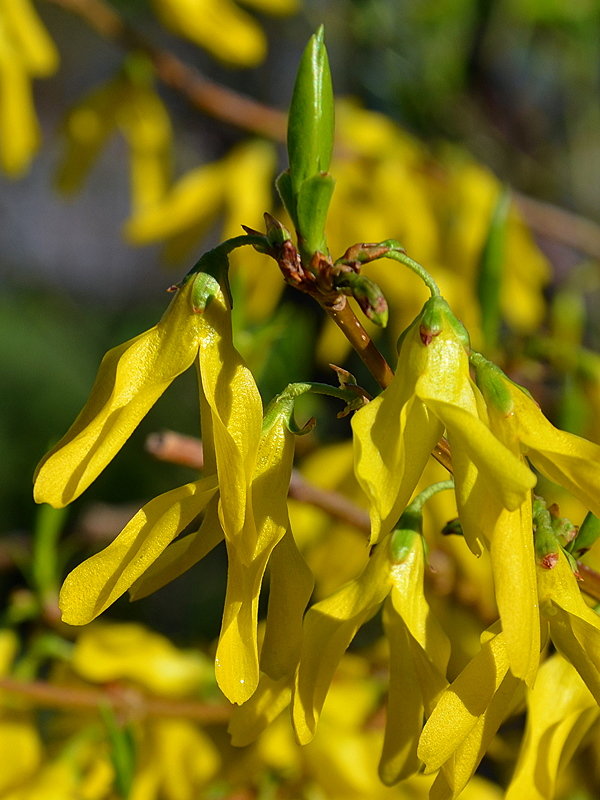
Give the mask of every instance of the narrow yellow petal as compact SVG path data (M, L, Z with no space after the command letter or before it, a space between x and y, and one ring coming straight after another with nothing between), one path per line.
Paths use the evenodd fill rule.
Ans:
M573 667L559 655L555 654L540 667L535 686L527 698L528 713L525 734L512 780L507 790L505 800L544 800L555 796L556 782L560 765L568 762L585 734L600 715L600 711L596 701Z
M410 384L406 385L402 382L402 375L397 373L392 383L384 392L355 414L352 420L353 437L355 452L355 470L358 481L370 500L372 542L378 541L390 531L407 505L426 464L430 453L443 431L442 425L431 415L420 401L412 396Z
M152 594L181 575L201 560L217 545L223 540L223 533L218 517L218 495L214 495L207 507L199 530L171 543L159 556L154 562L135 582L129 590L130 600L137 600Z
M376 549L360 576L344 586L333 595L317 603L310 608L305 618L301 658L294 691L293 706L293 722L297 737L301 744L307 744L314 736L318 719L330 685L339 662L358 629L376 613L391 588L387 541L383 541Z
M189 296L193 281L188 281L178 293L157 325L133 339L109 351L103 359L87 403L67 433L39 464L35 477L34 494L36 502L61 507L69 503L81 494L114 457L145 415L173 380L192 364L198 349L202 316L193 312Z
M20 60L31 75L40 76L46 76L55 72L58 66L59 58L58 51L36 13L29 0L12 0L2 3L2 10L3 22L6 26L9 34L13 41Z
M206 506L217 490L217 484L213 475L167 492L152 500L137 513L113 542L104 549L75 568L67 577L62 587L59 601L63 621L72 625L84 625L99 615L128 589L158 557L168 545Z
M231 324L231 312L221 292L210 302L201 318L207 334L200 337L199 364L203 393L210 409L213 437L220 488L220 517L226 539L230 542L241 536L245 518L248 489L253 478L262 425L262 403L254 378L233 343ZM251 557L255 543L250 535L244 543L245 557ZM276 476L277 468L271 473Z
M480 650L448 688L444 691L423 730L418 749L418 755L427 766L427 771L432 771L444 764L467 738L492 701L508 671L509 664L502 634L498 634L482 645Z
M235 707L228 727L232 745L242 747L254 742L260 734L290 703L292 691L289 677L274 679L262 672L257 689L250 699L242 705Z
M231 702L243 703L252 695L258 685L259 675L257 630L258 622L258 602L265 569L273 551L288 529L287 499L294 449L294 435L287 429L285 415L277 415L263 430L258 451L250 498L242 534L234 539L228 537L225 529L228 557L228 578L222 626L215 661L216 676L220 687ZM217 462L219 468L219 440L215 434ZM225 518L223 487L221 504L222 518Z
M504 639L512 673L523 680L529 685L533 685L539 663L541 646L540 635L540 618L537 591L536 566L532 532L533 528L530 497L515 511L501 510L494 528L490 546L496 598L500 614Z
M7 175L14 178L20 177L26 172L33 157L37 151L40 139L40 131L34 106L30 81L23 67L11 49L7 51L3 50L3 44L0 40L0 166Z
M290 528L274 549L270 562L269 600L265 632L260 658L261 670L274 679L293 676L300 657L302 638L302 626L303 616L312 593L315 579L296 545Z
M395 610L389 597L384 606L383 619L385 633L390 649L390 667L386 722L382 753L379 765L379 774L382 781L389 786L414 774L422 766L417 754L417 744L423 723L424 705L420 683L417 677L409 643L410 636L400 615Z

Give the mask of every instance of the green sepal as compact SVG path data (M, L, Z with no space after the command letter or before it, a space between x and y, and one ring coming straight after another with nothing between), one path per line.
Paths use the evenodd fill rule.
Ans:
M475 370L475 380L485 399L487 405L507 415L512 412L514 404L509 387L509 380L501 369L478 353L471 353L470 362Z
M329 207L335 184L334 180L330 175L318 174L305 180L300 186L296 196L297 230L300 250L308 261L315 252L327 253L327 246L325 236L325 226Z
M389 545L392 561L397 564L404 561L414 546L417 537L422 538L420 531L422 524L422 516L419 514L420 520L412 519L405 523L399 522L397 528L392 532Z
M356 299L361 309L370 320L380 327L386 327L388 320L388 304L379 286L370 279L362 274L350 271L338 273L334 280L334 286L345 294L352 296Z
M192 300L192 307L194 312L202 314L206 309L210 303L220 292L220 285L218 280L210 274L201 271L192 277L193 283L191 296Z
M110 759L114 772L114 788L118 797L125 799L130 797L131 791L136 770L136 747L132 729L130 725L123 726L118 722L114 711L110 705L102 705L99 710L106 726L110 751Z
M580 557L583 553L587 552L600 537L600 519L590 512L588 512L575 538L570 543L567 549L571 553Z
M324 29L321 25L316 33L311 37L301 57L292 97L288 121L287 145L293 194L297 196L304 181L318 174L327 172L330 164L333 147L334 129L334 103L332 82L326 49L324 43Z

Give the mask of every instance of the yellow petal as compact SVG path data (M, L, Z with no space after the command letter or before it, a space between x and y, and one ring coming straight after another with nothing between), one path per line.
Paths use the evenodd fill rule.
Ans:
M383 620L385 633L390 649L390 665L386 723L382 753L379 765L379 774L382 781L389 786L412 775L420 768L421 763L417 755L417 744L423 723L424 705L420 682L418 680L409 642L410 635L400 616L394 609L389 597L384 606Z
M269 600L264 638L260 658L261 670L274 679L293 676L300 657L302 638L302 626L303 616L314 587L314 578L296 545L290 528L274 549L270 562Z
M600 714L597 703L573 667L559 655L555 654L540 667L535 686L527 698L528 713L525 734L512 780L507 790L505 800L544 800L555 796L556 782L560 766L569 762L585 734Z
M241 538L245 518L248 490L253 477L262 427L262 404L259 392L251 372L234 346L231 325L231 312L221 292L209 304L201 317L208 333L200 338L199 363L203 394L210 411L213 437L220 488L220 518L227 543ZM242 558L251 557L256 543L249 529L244 539ZM272 478L277 477L277 470L273 469Z
M228 537L224 524L228 556L228 579L222 625L215 661L215 672L220 688L231 702L243 703L252 695L258 685L259 675L257 630L258 622L258 602L265 569L273 551L288 529L287 498L294 451L294 436L287 428L285 414L280 414L266 423L261 437L252 484L251 497L242 534L234 539ZM218 469L220 455L216 421L213 416ZM221 494L222 519L226 519L225 497Z
M38 148L40 139L39 127L34 107L29 78L12 50L4 51L0 40L0 165L5 173L11 177L17 178L24 174Z
M261 29L252 17L228 0L154 0L153 4L162 22L177 33L188 38L207 50L218 59L236 66L255 66L263 60L266 52L266 42Z
M249 700L242 705L235 707L228 727L232 744L237 747L242 747L254 742L266 727L283 711L290 702L292 692L289 677L274 679L262 672L259 683L255 692Z
M196 693L209 682L212 669L209 659L198 652L186 652L178 650L168 639L135 623L102 624L98 623L82 631L75 644L71 661L74 670L86 680L96 683L106 683L126 679L131 680L155 693L167 696L179 697Z
M427 766L427 771L432 771L444 764L467 738L487 709L510 668L502 634L498 634L483 644L480 650L448 688L444 691L423 730L419 744L418 755Z
M9 35L12 39L20 61L31 75L40 76L46 76L55 72L58 66L59 57L58 52L52 40L43 26L29 0L11 0L2 4L1 13Z
M378 546L361 575L324 600L317 603L310 608L305 618L301 658L294 691L293 710L293 722L297 737L301 744L309 742L314 736L318 719L330 685L339 662L358 629L376 613L391 588L388 548L386 540Z
M427 462L429 455L442 433L442 426L420 401L413 396L410 384L404 385L400 369L391 384L384 392L355 414L352 420L353 438L355 450L355 470L358 481L369 498L372 530L371 541L375 542L391 531L408 502Z
M173 542L162 552L156 560L136 581L129 590L130 600L138 600L155 592L181 575L201 560L217 545L223 540L223 533L218 517L218 495L215 495L208 504L199 530Z
M35 477L34 496L37 503L45 502L56 507L63 507L80 495L114 457L145 415L174 379L191 365L198 351L200 337L208 328L201 315L193 313L190 297L193 281L189 280L178 293L157 325L135 338L109 351L103 359L87 403L67 433L39 464Z
M600 516L600 446L582 438L555 428L544 416L535 402L516 386L509 385L514 404L514 415L517 425L518 435L524 447L524 452L536 467L550 479L566 488L579 499L595 514Z
M61 590L59 603L63 621L72 625L82 625L90 622L130 588L133 583L158 557L172 540L204 509L217 490L216 477L210 476L199 481L188 484L163 494L149 502L132 519L114 541L103 550L76 567L67 577Z

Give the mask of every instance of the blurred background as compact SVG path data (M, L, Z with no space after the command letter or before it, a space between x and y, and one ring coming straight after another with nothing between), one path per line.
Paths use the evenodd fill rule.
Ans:
M395 237L435 275L479 347L537 392L555 423L598 440L600 255L600 1L592 0L258 0L189 3L161 0L38 0L19 22L0 6L0 362L1 388L0 441L0 589L7 622L27 621L34 531L44 523L31 498L31 478L38 459L65 431L85 401L103 352L155 323L169 300L163 290L181 278L203 251L246 224L260 229L263 211L281 214L272 180L285 167L284 124L298 60L309 36L323 22L338 105L336 154L331 171L337 182L329 226L330 250L337 256L353 243ZM292 380L330 380L329 361L345 366L370 390L374 382L308 299L284 289L274 264L252 252L233 259L236 340L256 375L265 402ZM116 460L60 521L64 541L57 569L60 574L108 542L143 502L192 478L192 469L154 461L144 449L147 435L167 428L197 436L199 424L194 376L184 374L160 400ZM225 581L223 552L208 558L199 590L198 572L136 605L119 600L109 617L146 623L183 643L212 640L218 634ZM367 272L382 286L392 310L389 331L372 333L393 364L395 340L426 298L417 280L380 264ZM350 429L328 402L312 399L305 412L318 418L317 430L298 446L307 460L321 445L344 446ZM177 84L177 65L184 65L184 79ZM314 482L328 479L313 466ZM500 201L508 189L509 210Z

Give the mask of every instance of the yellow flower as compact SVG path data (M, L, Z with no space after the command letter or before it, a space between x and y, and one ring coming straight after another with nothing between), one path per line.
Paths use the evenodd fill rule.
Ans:
M438 798L456 798L468 783L499 727L521 701L523 683L512 675L502 632L496 634L493 629L484 633L481 649L443 693L423 729L418 746L418 756L426 764L426 773L441 769L432 788L432 796Z
M196 694L203 686L212 683L212 670L208 658L197 652L178 650L168 639L137 624L131 623L101 624L97 623L82 631L75 643L70 665L82 678L94 683L107 683L125 679L138 683L158 695L177 697Z
M58 53L28 0L14 0L0 4L0 164L5 172L12 177L18 177L25 172L39 144L39 128L33 103L30 78L34 76L46 76L55 72L58 64Z
M371 516L374 541L387 534L409 501L433 448L445 430L452 449L458 510L463 522L465 536L472 550L479 553L481 536L478 527L474 532L465 520L475 519L491 496L498 497L504 509L514 510L520 506L535 482L535 476L489 430L481 394L470 378L467 350L468 343L466 331L454 317L443 298L435 296L428 300L421 313L402 336L396 375L391 384L384 392L355 414L352 423L354 433L356 474L371 503Z
M67 194L79 189L109 139L116 130L120 131L129 146L131 197L134 212L152 206L160 201L165 193L170 178L172 133L168 112L152 85L152 70L141 57L131 57L116 77L95 89L71 110L64 126L66 150L57 175L57 186Z
M600 617L586 603L581 594L576 578L564 553L557 546L557 552L537 565L538 589L542 618L556 648L566 660L570 662L577 671L598 703L600 703Z
M559 655L555 653L540 667L535 686L529 693L527 699L527 720L525 734L513 776L504 800L546 800L555 796L556 782L560 766L570 759L586 733L597 720L600 713L597 702L572 666Z
M423 593L424 555L422 537L415 530L399 528L378 545L362 573L330 597L313 605L305 617L301 656L294 691L292 716L297 738L304 745L314 737L319 716L339 662L359 627L371 618L388 598L384 615L384 624L390 643L390 688L385 738L380 766L380 775L385 782L391 784L414 773L420 767L416 755L417 740L425 711L430 712L437 696L446 684L445 673L449 655L449 643L431 614Z
M83 492L113 458L145 415L174 379L198 360L203 388L212 419L217 452L217 469L226 472L232 470L235 480L229 481L230 491L241 503L241 512L233 513L233 528L241 531L245 507L245 487L249 482L240 477L251 473L260 434L262 406L254 380L233 346L229 308L216 280L200 272L184 282L158 324L144 333L108 352L102 361L88 402L67 433L41 461L35 476L34 495L36 502L46 502L55 507L61 507L71 502ZM206 290L211 298L202 314L198 313L195 294ZM179 490L184 496L196 490Z
M567 489L595 514L600 517L600 446L575 435L556 428L547 420L538 405L524 389L511 381L496 367L478 354L473 354L471 359L477 371L477 380L485 395L493 428L512 449L516 449L530 461L534 467L551 480Z
M263 33L257 22L230 0L152 0L157 14L163 23L176 33L186 37L207 50L220 60L235 66L253 67L264 59L266 52L266 41ZM284 13L295 11L295 3L290 0L261 0L253 0L254 4L266 11Z

